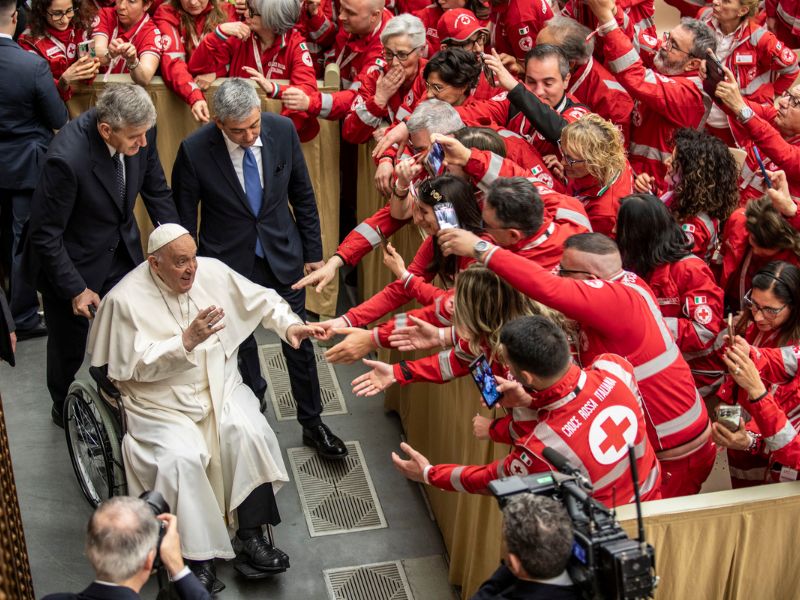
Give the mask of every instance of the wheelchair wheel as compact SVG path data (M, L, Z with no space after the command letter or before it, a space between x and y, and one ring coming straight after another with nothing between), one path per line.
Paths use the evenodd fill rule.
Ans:
M126 494L127 490L122 454L119 424L115 417L93 387L81 381L76 381L72 385L65 401L64 414L66 439L71 461L82 492L90 504L95 507L110 496Z

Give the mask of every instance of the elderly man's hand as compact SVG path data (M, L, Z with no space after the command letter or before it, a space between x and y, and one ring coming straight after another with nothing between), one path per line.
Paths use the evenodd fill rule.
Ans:
M410 460L401 459L397 453L392 452L392 460L396 468L407 478L411 480L424 483L424 468L430 464L427 458L415 450L408 444L404 442L400 446L401 450L410 457Z
M723 70L725 74L725 79L717 84L715 92L716 97L722 101L732 112L738 115L746 105L743 99L736 79L732 72L727 67L723 66Z
M88 319L92 319L93 317L89 307L93 306L95 309L99 307L100 302L100 298L98 294L89 288L87 288L72 299L72 306L73 314L77 316L82 316Z
M221 322L224 316L224 310L213 305L200 311L184 332L182 336L183 344L187 352L192 352L194 348L203 342L213 334L225 327L225 324Z
M292 324L286 331L286 337L287 341L294 349L298 349L303 340L310 337L323 338L325 334L325 330L317 324Z
M344 328L337 328L333 330L335 334L340 334L346 336L344 340L334 346L325 353L325 358L331 363L341 363L348 364L361 359L376 347L370 330L352 327L346 327Z
M474 255L474 245L481 239L471 232L458 228L450 228L437 232L437 237L440 248L445 256L454 255L458 256L471 257Z
M184 567L184 563L181 552L181 549L177 526L177 516L168 513L164 513L155 517L167 525L167 529L159 548L159 555L170 577L175 577Z

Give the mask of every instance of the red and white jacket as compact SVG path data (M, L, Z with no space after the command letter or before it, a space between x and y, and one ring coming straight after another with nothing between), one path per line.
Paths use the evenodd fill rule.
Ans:
M304 6L294 28L306 41L308 49L314 59L317 75L322 77L324 69L323 68L324 52L334 43L338 27L333 15L333 6L331 0L321 0L317 12L314 16L310 16Z
M77 43L88 39L87 31L78 31L71 25L66 31L60 31L47 26L44 36L34 37L28 28L19 36L17 42L21 48L38 55L45 59L48 63L61 98L66 102L72 97L73 91L71 87L64 89L58 86L58 81L66 69L77 61Z
M126 30L121 29L116 12L114 7L101 9L97 16L99 20L92 33L92 37L106 37L110 41L117 38L133 44L136 49L139 58L147 54L151 54L160 59L162 46L161 33L149 15L145 13L141 19ZM123 57L119 56L112 59L109 65L102 70L104 73L119 74L130 72Z
M575 280L558 276L501 248L492 248L483 256L485 265L522 292L578 322L581 328L579 350L582 364L586 364L603 352L613 352L625 356L633 365L644 403L649 439L657 452L681 446L703 436L708 426L707 410L696 389L689 369L661 313L653 293L645 283L633 273L622 272L612 280Z
M800 47L800 2L797 0L765 0L764 6L767 18L774 18L776 22L775 34L782 42L792 48L796 48Z
M657 43L658 35L654 19L655 7L655 0L620 0L616 2L617 12L614 19L630 39L636 49L640 50L640 40L644 40L644 48L653 47ZM590 29L595 30L599 24L587 3L577 0L566 0L562 14L573 18ZM599 60L603 60L603 53L602 48L599 44L595 49L595 55Z
M522 61L527 53L534 45L538 33L554 15L547 0L509 0L496 4L492 2L490 17L491 45L499 53L509 54Z
M431 57L440 50L440 40L437 26L440 18L445 13L442 9L436 2L431 5L414 12L413 14L420 19L425 27L427 46L427 58Z
M602 233L613 238L621 199L633 193L633 174L630 165L626 159L623 169L608 185L602 185L591 175L575 180L569 180L566 193L580 200L584 206L594 232Z
M710 264L721 243L720 236L721 232L719 219L710 217L707 213L702 212L680 221L684 234L692 245L691 253L703 259L706 263ZM674 201L674 190L670 189L659 197L670 210Z
M342 137L347 141L353 144L361 144L370 140L374 131L382 126L386 126L410 116L417 104L426 99L427 95L426 83L422 73L427 60L419 59L417 72L412 82L407 82L394 94L390 97L385 107L378 106L374 98L378 79L383 75L384 61L379 59L380 68L366 74L361 81L362 85L359 89L353 105L353 109L344 120L342 128Z
M630 138L631 118L634 106L633 100L628 93L607 68L592 58L585 64L576 66L572 74L568 92L593 112L615 124L622 133L626 147Z
M195 75L214 72L219 77L250 77L243 67L250 67L260 72L268 79L288 79L292 86L300 88L309 95L317 91L317 82L311 56L301 35L293 30L276 38L272 46L264 49L257 35L252 35L244 41L234 36L226 36L218 26L214 32L206 35L192 54L188 64L189 72ZM280 113L293 121L301 142L306 142L314 138L320 129L317 119L306 112L285 110ZM279 98L282 92L278 86L274 97Z
M660 499L660 470L654 452L647 439L645 420L632 366L622 357L611 354L602 354L584 371L573 364L559 383L533 395L533 406L538 412L538 420L529 436L517 440L505 435L503 424L492 424L494 439L513 445L508 457L480 466L468 466L449 464L430 465L424 469L424 482L445 490L478 493L485 491L490 481L501 477L544 472L552 470L542 457L546 446L557 450L590 481L594 489L593 498L609 506L628 503L635 498L629 470L627 445L633 445L637 463L638 481L643 500Z
M654 178L658 194L663 193L666 170L664 161L671 156L672 140L675 130L682 127L702 128L710 111L711 100L702 89L702 84L696 75L669 77L645 68L638 53L633 47L628 37L617 26L603 37L605 54L609 68L623 86L635 100L629 156L630 163L636 173L647 173Z
M206 33L206 22L209 14L214 8L210 2L200 14L194 17L194 28L190 31L185 30L181 16L184 12L171 4L162 4L155 12L153 19L162 34L162 53L160 67L160 73L166 85L189 105L204 99L203 93L196 84L187 64L194 50L200 43L202 38ZM234 5L223 2L223 9L227 15L227 21L236 21L237 17Z
M797 410L790 416L785 413L771 393L766 396L757 402L747 402L743 405L753 418L748 430L758 430L762 436L757 452L766 456L768 462L766 476L767 480L772 482L797 481L800 470L800 438L798 434L800 427L800 415Z

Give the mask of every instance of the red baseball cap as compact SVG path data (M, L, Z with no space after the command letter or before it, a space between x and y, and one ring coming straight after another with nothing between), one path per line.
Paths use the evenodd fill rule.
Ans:
M484 32L489 35L489 29L481 24L481 22L471 10L461 8L446 10L438 22L437 27L440 41L443 42L450 40L461 43L465 42L477 32Z

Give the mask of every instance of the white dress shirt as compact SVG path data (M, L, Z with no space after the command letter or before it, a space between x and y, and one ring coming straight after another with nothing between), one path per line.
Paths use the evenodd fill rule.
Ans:
M244 150L241 146L232 141L225 135L224 131L220 130L221 131L235 171L240 184L243 191L246 191L243 168ZM259 172L259 176L263 189L264 185L264 180L261 151L262 141L259 135L251 148Z

